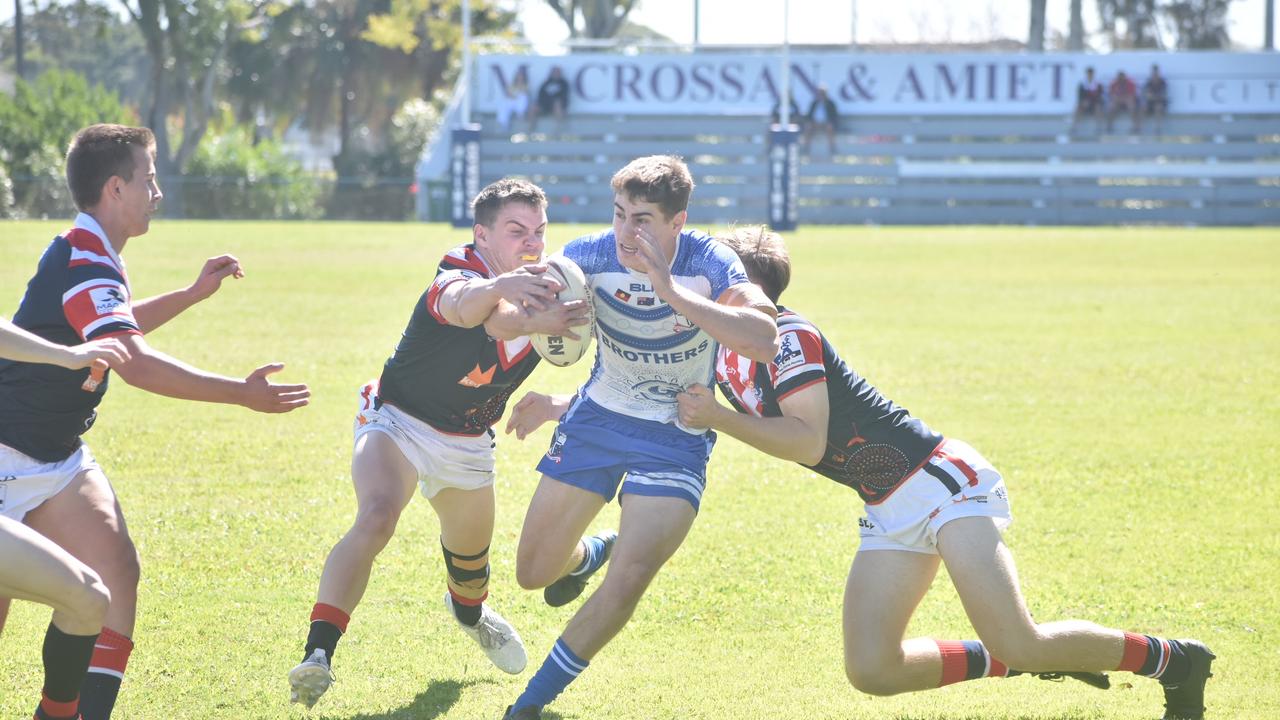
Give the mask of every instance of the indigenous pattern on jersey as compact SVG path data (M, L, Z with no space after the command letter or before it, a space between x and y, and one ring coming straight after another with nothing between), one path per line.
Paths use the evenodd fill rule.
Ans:
M472 243L452 249L441 261L434 280L418 301L395 353L385 362L377 400L391 403L401 410L443 432L475 436L485 433L502 415L509 397L530 374L540 359L525 336L509 342L491 338L483 326L466 328L450 325L440 312L439 303L443 290L453 283L494 277Z
M613 229L571 241L562 252L581 267L588 281L596 314L597 355L591 374L583 389L585 396L604 408L625 415L663 423L677 422L676 395L691 384L709 385L713 377L717 341L657 297L646 275L623 267L618 259ZM741 262L731 250L700 231L686 230L679 236L671 269L673 281L713 301L728 288L749 281ZM705 430L685 430L698 435Z
M88 340L142 333L131 309L131 295L124 264L105 237L104 231L92 217L81 212L72 229L55 238L44 253L12 322L53 343L69 346ZM109 386L106 377L92 393L80 387L89 374L88 368L74 371L46 364L16 362L0 359L0 443L44 462L58 462L70 456L81 444L80 437L96 420L96 408Z
M780 400L817 383L826 383L830 409L826 452L819 464L811 468L831 479L854 488L868 505L882 501L931 457L943 442L943 437L881 394L876 388L849 367L815 326L793 312L779 306L778 326L781 349L772 364L757 363L722 347L717 356L716 381L725 396L737 411L760 417L781 417Z

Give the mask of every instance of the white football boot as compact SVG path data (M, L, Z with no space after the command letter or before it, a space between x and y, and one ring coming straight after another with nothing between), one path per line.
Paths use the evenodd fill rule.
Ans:
M474 627L466 625L457 619L451 594L446 593L444 599L447 610L460 629L475 641L483 650L496 667L509 674L517 674L523 671L527 664L526 652L521 638L513 626L487 605L482 605L482 614L480 620Z
M312 708L334 681L325 649L316 648L308 658L291 670L288 677L291 688L291 703L303 703L308 709Z

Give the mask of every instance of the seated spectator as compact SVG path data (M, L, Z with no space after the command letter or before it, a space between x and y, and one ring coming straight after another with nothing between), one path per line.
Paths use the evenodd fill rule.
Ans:
M1155 133L1160 134L1162 130L1162 124L1168 108L1168 87L1165 78L1161 75L1158 65L1153 64L1151 74L1143 87L1143 102L1146 114L1151 117L1155 127Z
M500 103L496 114L499 125L505 130L509 130L513 117L524 117L528 110L529 104L528 82L526 69L522 67L517 72L511 83L506 89L506 94Z
M1097 119L1102 118L1104 107L1104 90L1100 82L1096 80L1093 67L1087 67L1085 74L1085 79L1077 85L1077 102L1071 128L1073 134L1081 118L1088 116Z
M789 92L787 99L788 102L789 122L792 124L803 126L804 119L794 98ZM776 125L781 123L781 115L782 105L780 99L773 107L771 114L771 124Z
M814 99L807 114L803 138L804 151L807 152L813 132L822 131L827 135L830 154L835 155L835 133L838 120L838 113L835 103L828 97L826 85L819 85Z
M1140 117L1137 89L1136 84L1128 77L1124 71L1119 71L1110 86L1108 91L1109 99L1107 117L1107 131L1112 132L1115 117L1124 112L1128 112L1132 119L1132 125L1131 132L1136 133L1140 131Z
M563 76L563 72L558 65L551 69L549 76L540 86L535 103L530 109L530 116L529 120L531 133L535 128L538 118L543 115L553 115L558 124L563 123L569 102L569 85Z

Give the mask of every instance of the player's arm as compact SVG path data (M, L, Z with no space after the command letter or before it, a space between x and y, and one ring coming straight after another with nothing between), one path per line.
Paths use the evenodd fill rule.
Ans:
M490 315L483 323L487 333L492 337L506 341L533 334L557 335L570 337L575 340L581 339L580 335L573 331L573 327L581 327L588 324L588 300L576 300L564 302L553 301L541 310L521 310L504 300L499 302Z
M129 359L129 353L118 339L106 339L69 347L52 343L19 327L0 317L0 357L23 362L51 364L73 370L85 368L99 361L116 368Z
M138 301L132 303L133 314L141 330L145 333L151 332L199 302L213 295L220 288L222 280L229 276L239 279L245 276L237 258L229 254L207 259L194 283L189 287Z
M825 383L816 382L793 392L778 402L783 415L779 417L759 417L738 412L719 403L713 390L701 385L691 386L677 397L679 416L682 424L691 427L707 427L730 435L765 453L808 466L817 465L825 455L830 407Z
M738 354L760 362L770 362L775 358L779 348L775 321L776 309L759 288L753 284L745 283L727 288L716 301L711 301L678 284L670 284L665 295L658 290L655 282L655 289L672 308L706 331L720 343Z
M151 348L140 334L127 334L119 338L132 358L116 368L117 374L132 386L158 394L180 399L240 405L256 411L268 413L284 413L308 404L310 392L305 384L284 385L271 383L266 376L282 370L283 364L273 364L260 367L244 379L236 379L205 372Z
M522 440L546 422L559 420L567 410L573 395L546 395L535 392L529 392L513 406L505 430L506 434L516 433L517 438Z
M475 327L485 323L498 306L500 300L505 300L516 309L545 310L555 299L555 295L561 288L557 280L545 274L548 266L540 264L527 266L492 278L481 278L477 277L451 282L442 289L438 305L440 315L451 325L467 328Z

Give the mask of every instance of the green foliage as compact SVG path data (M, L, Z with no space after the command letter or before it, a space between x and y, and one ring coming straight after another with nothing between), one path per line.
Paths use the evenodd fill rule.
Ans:
M192 157L185 177L183 199L185 216L195 218L280 219L307 219L320 217L322 189L319 183L304 171L298 162L286 156L279 142L269 139L254 140L253 127L241 124L206 134Z
M70 71L50 70L31 83L18 80L12 96L0 93L0 147L5 151L0 160L14 184L14 214L27 217L64 216L74 209L64 179L64 155L69 142L79 129L94 123L136 123L136 117L121 105L116 94L99 86L90 86L82 75Z
M13 190L13 184L6 171L3 163L0 163L0 219L10 219L15 217L14 199Z
M974 444L1006 477L1016 518L1007 535L1031 611L1040 622L1077 617L1138 632L1203 638L1220 656L1206 698L1211 719L1272 720L1280 716L1279 596L1269 583L1280 555L1277 428L1280 424L1280 247L1274 229L806 227L789 236L795 276L784 300L822 328L854 368L941 432ZM497 672L442 608L445 581L435 516L420 496L403 513L335 656L338 681L311 714L288 704L287 671L299 661L325 556L355 517L349 470L356 387L379 372L442 254L471 235L440 225L373 223L209 223L159 220L125 251L135 293L141 298L188 284L205 256L235 252L248 274L147 337L152 346L211 371L239 376L270 360L287 363L279 382L308 382L313 404L283 417L163 398L115 383L87 440L114 483L143 562L136 644L115 716L132 720L300 720L496 720L522 689L580 604L554 610L516 584L513 556L550 427L521 442L498 431L497 506L490 602L522 633L531 667L518 677ZM1118 672L1109 692L1024 677L985 680L886 698L852 690L842 671L841 602L861 510L853 492L794 465L769 459L722 435L711 458L706 496L693 531L647 592L630 623L544 715L565 720L754 720L758 718L844 720L1145 720L1162 713L1157 682ZM16 600L0 645L0 718L29 717L41 688L40 646L49 608ZM0 288L21 288L59 223L11 223L0 228ZM975 636L943 571L910 626L912 635L962 639ZM541 365L521 391L571 392L591 369L585 361L569 369ZM551 226L549 250L596 227ZM607 528L618 519L615 502L590 529Z

